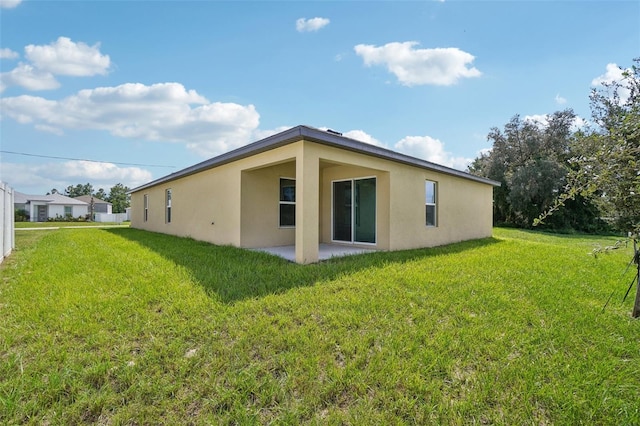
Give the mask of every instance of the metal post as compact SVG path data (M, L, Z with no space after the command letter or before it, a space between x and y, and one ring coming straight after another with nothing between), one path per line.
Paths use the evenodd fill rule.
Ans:
M632 316L634 318L640 317L640 252L637 247L637 239L634 239L634 262L636 263L638 274L637 272L636 279L637 279L636 296Z

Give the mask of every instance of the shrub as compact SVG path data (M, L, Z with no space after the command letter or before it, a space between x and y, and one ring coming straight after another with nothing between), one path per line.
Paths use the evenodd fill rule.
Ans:
M22 209L15 209L14 216L15 223L16 222L27 222L30 220L30 216L26 210Z

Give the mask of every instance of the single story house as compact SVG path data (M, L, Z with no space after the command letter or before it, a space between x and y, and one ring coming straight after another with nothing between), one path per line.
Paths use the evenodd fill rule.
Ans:
M150 182L131 190L131 227L192 238L217 244L249 248L294 246L296 263L318 262L320 244L333 244L379 250L398 250L433 246L492 236L492 191L497 182L345 137L338 133L305 126L298 126Z
M63 217L70 216L75 218L80 217L87 217L89 205L82 201L59 194L43 195L31 195L25 194L15 191L14 198L14 209L25 211L31 222L44 222L50 219L54 219L57 217Z
M74 197L74 199L82 201L89 205L89 212L91 212L91 206L93 202L93 213L101 213L112 214L112 204L108 202L95 197L90 195L81 195L83 196Z

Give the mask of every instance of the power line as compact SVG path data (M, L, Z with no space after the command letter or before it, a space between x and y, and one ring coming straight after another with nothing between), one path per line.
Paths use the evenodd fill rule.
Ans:
M137 166L148 167L171 168L175 168L175 166L146 164L130 163L108 161L104 161L96 160L75 158L55 156L50 156L10 151L0 150L0 153L19 155L25 156L34 157L65 160L82 161L98 163L107 163L119 165Z

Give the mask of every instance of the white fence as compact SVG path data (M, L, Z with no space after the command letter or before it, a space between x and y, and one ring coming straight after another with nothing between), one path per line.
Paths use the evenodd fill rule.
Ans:
M110 213L112 214L104 213L94 213L94 222L115 222L119 223L124 221L129 220L129 213Z
M0 264L4 259L4 257L10 254L15 246L14 233L14 192L12 188L0 181L0 219L2 222L0 228L0 242L2 246L2 250L0 254Z

